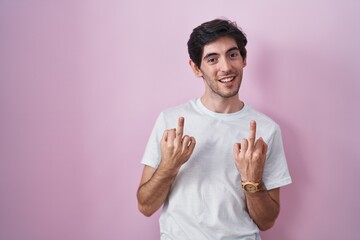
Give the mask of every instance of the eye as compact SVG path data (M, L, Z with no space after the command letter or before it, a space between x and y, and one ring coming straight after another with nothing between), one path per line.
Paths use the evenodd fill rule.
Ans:
M212 64L216 63L217 62L217 58L212 57L214 58L209 58L207 59L207 63Z
M229 54L230 58L237 58L239 56L239 52L232 52Z

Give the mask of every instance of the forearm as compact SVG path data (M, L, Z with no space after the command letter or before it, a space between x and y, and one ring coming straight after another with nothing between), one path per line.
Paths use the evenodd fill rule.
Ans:
M245 193L246 197L246 201L249 214L255 223L256 223L260 230L264 231L271 228L274 224L276 219L279 214L280 210L280 206L278 202L279 189L272 190L272 194L271 194L265 189L255 193ZM271 196L273 195L277 197L277 201L274 199L276 198Z
M146 216L150 216L160 208L164 202L168 195L172 184L176 176L174 173L164 170L159 167L154 173L152 177L146 182L142 184L139 188L137 193L138 203L139 210Z
M184 123L184 118L179 116L178 123L178 127L175 129L169 129L164 131L160 144L161 152L161 159L159 167L156 170L149 166L145 166L144 169L141 182L137 194L139 210L146 216L150 216L161 207L168 196L172 185L180 168L190 157L195 147L196 142L194 137L191 137L187 135L183 135Z

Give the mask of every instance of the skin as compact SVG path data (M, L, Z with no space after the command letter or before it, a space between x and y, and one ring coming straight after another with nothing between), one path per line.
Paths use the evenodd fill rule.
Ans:
M222 113L231 113L239 111L243 108L244 104L239 98L239 91L242 80L243 70L246 65L246 59L242 58L234 39L230 37L222 37L204 46L202 60L200 68L191 59L189 63L195 75L204 80L205 91L201 98L202 103L209 109L215 112ZM137 194L139 210L146 216L150 216L161 207L168 195L172 184L180 168L190 157L195 147L196 143L195 138L184 134L184 118L180 117L178 123L177 129L170 129L165 131L161 140L161 161L159 167L155 169L148 166L144 166L143 172L139 188ZM256 121L250 121L249 138L241 140L241 143L235 143L233 147L235 164L241 176L243 181L261 182L266 158L267 145L261 137L256 140ZM272 227L280 211L280 188L269 190L263 188L255 193L251 193L245 192L248 213L261 230L266 230Z
M267 145L261 137L256 140L256 122L251 120L250 125L249 138L241 140L241 143L235 143L233 148L235 161L236 166L242 178L242 181L262 182L262 176L266 159ZM245 192L247 207L250 216L262 231L269 229L273 226L280 211L280 188L276 188L271 190L266 190L263 186L262 189L255 193L251 193Z
M191 137L187 135L183 135L184 125L184 118L180 117L178 121L178 125L177 129L173 129L165 130L160 143L162 156L160 164L157 169L147 166L144 167L143 174L137 194L139 210L146 216L150 216L161 207L169 193L172 184L180 168L190 157L195 147L196 142L194 137Z
M241 110L244 105L242 101L240 101L238 93L242 81L243 69L246 65L246 60L243 60L241 56L235 41L229 37L223 37L204 46L201 67L198 67L191 59L189 63L196 76L203 79L205 87L205 92L201 98L202 103L209 109L215 112L222 113L232 113ZM226 83L220 82L232 78L234 79L230 82Z

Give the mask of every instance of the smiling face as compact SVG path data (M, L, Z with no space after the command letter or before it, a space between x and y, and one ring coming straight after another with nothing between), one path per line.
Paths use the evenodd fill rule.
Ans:
M238 96L239 89L242 81L243 69L246 65L246 59L243 59L235 41L232 37L225 36L219 38L216 40L205 45L203 51L200 69L195 63L190 60L190 64L196 76L203 78L205 85L205 93L204 97L211 98L219 98L227 99Z

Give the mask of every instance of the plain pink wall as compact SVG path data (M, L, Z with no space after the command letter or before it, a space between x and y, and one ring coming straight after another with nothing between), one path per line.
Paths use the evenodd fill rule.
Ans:
M244 1L238 0L216 1L105 1L101 0L31 1L18 1L0 0L0 239L9 240L34 239L38 240L159 239L158 220L159 213L149 219L137 212L136 193L142 168L140 161L155 118L162 109L179 104L202 94L203 83L194 77L187 63L188 59L186 43L193 28L204 21L223 16L237 22L248 35L248 62L241 91L241 98L254 107L268 114L281 125L288 162L294 183L282 189L282 212L275 227L262 235L264 239L360 239L358 228L360 212L358 184L360 180L359 128L360 76L359 58L360 54L360 4L359 0L333 1Z

